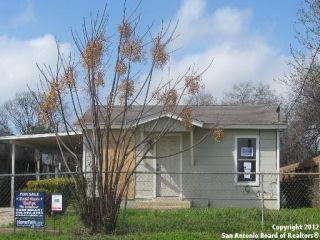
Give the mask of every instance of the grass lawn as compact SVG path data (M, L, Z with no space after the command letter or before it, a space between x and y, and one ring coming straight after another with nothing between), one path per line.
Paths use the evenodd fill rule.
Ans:
M76 215L69 211L60 220L61 235L57 236L52 236L47 233L29 231L16 233L15 235L0 235L0 239L220 239L222 233L239 233L266 232L275 233L271 225L320 224L320 209L283 209L279 211L265 210L265 223L263 228L260 221L261 217L261 211L257 209L207 209L198 209L189 209L170 211L137 210L131 209L127 210L126 227L122 226L121 221L121 215L119 218L119 227L114 236L106 236L102 235L90 236L85 231ZM49 216L46 220L46 224L48 228L53 228L53 221ZM317 232L320 233L320 228Z

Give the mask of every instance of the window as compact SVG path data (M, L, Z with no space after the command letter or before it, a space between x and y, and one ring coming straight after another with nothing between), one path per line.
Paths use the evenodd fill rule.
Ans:
M259 171L259 142L257 136L239 136L235 138L236 142L235 155L235 165L236 163L235 169L237 172L241 172L244 174L238 174L236 177L236 183L242 183L246 184L251 183L258 183L258 175L254 174L254 173Z

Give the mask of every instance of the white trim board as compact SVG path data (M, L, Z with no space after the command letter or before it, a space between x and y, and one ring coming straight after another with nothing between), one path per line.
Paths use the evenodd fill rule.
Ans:
M154 158L153 165L153 169L155 173L153 177L153 197L156 198L157 196L157 172L156 174L157 170L157 144L154 144L153 151Z
M276 124L276 123L274 124L237 124L223 125L219 126L211 124L204 124L203 128L207 128L210 129L213 127L220 127L224 129L247 129L258 130L279 129L285 129L287 128L287 124L283 123Z
M38 134L26 135L8 136L4 136L0 137L0 140L13 140L26 139L30 139L45 138L56 137L55 133L49 133L47 134ZM77 135L81 136L83 135L82 132L70 132L69 134L65 132L61 133L57 133L57 135L60 137L68 136L68 135L72 136L76 136Z
M151 117L147 117L141 120L137 125L141 125L152 121L155 120L163 118L167 118L180 121L181 122L183 122L183 118L176 114L165 113L167 114L165 114L160 115ZM191 123L195 126L199 127L203 127L203 122L196 120L192 119L194 120L191 120Z
M258 124L237 124L221 125L217 125L213 123L203 123L197 120L193 120L192 123L195 126L206 129L211 129L214 127L220 127L224 129L250 129L257 130L262 129L260 130L277 129L284 129L288 128L286 123L282 123ZM113 129L119 129L122 127L121 124L112 124L111 127ZM159 117L153 119L149 119L138 124L140 126L153 120L155 120L159 118ZM87 129L92 129L94 125L90 124L87 124ZM181 119L176 118L172 117L173 120L176 120L181 121ZM161 116L160 118L167 117L165 116ZM101 123L101 127L105 126Z

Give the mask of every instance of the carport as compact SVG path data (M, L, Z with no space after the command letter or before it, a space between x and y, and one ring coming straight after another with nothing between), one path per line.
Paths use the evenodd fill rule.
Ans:
M56 154L57 157L60 153L60 149L57 141L56 134L52 133L47 134L21 135L17 136L4 136L0 137L0 143L9 145L10 147L11 153L8 153L9 155L8 161L11 161L11 169L10 176L11 174L10 202L10 206L13 207L14 201L15 181L16 167L17 153L16 148L17 146L25 148L32 149L34 154L33 157L36 163L35 170L36 180L40 180L42 153L49 153ZM68 147L75 146L76 143L76 151L78 154L82 154L83 144L82 132L77 132L75 133L59 133L58 135L62 140ZM54 172L57 173L61 172L61 163L58 165L54 165ZM18 172L22 174L27 172Z

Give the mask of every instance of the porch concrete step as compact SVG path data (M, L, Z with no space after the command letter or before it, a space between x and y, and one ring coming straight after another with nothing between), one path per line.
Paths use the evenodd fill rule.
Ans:
M156 199L144 200L139 200L137 199L128 201L127 206L129 208L149 209L157 209L161 210L170 209L181 209L190 208L191 206L191 202L187 200L173 199L168 199L160 198L162 199L154 198Z

